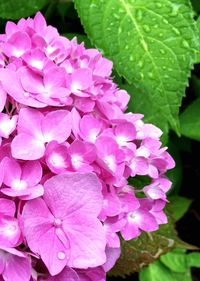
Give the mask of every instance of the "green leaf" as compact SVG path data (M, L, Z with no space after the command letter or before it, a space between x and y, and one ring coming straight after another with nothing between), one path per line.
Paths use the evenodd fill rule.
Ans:
M187 260L188 266L192 267L196 267L200 268L200 253L193 252L193 253L188 254L187 256Z
M1 18L10 19L18 19L23 17L27 17L32 15L36 12L44 7L49 1L47 0L16 0L0 0L0 16Z
M187 261L187 256L181 248L182 251L178 251L176 250L168 253L160 257L160 261L167 267L171 270L175 272L183 273L186 271L187 271L188 266Z
M189 269L187 270L183 273L178 273L171 271L166 267L159 261L158 261L156 262L155 262L140 272L139 277L140 281L192 281L192 279L191 274Z
M180 241L174 228L174 224L172 219L173 218L169 217L169 222L165 225L161 225L159 230L154 232L148 233L143 232L139 238L128 241L121 241L122 248L122 252L120 257L115 267L111 270L110 275L117 276L123 276L131 274L131 273L140 271L144 267L158 259L161 255L166 253L177 247L181 247L186 248L187 246L181 241Z
M144 113L147 121L154 123L167 132L168 124L176 131L179 132L179 128L178 113L182 98L185 92L185 88L188 82L188 77L193 64L196 60L196 54L199 47L199 38L196 23L193 19L193 12L189 0L164 0L160 1L154 0L149 1L143 0L75 0L75 4L84 27L92 43L100 49L104 51L105 55L112 59L115 67L121 75L134 85L133 108L134 111Z
M192 200L188 198L180 196L176 195L178 196L172 196L168 198L169 200L172 204L171 204L173 215L173 216L176 221L183 217L185 213L186 213L190 206L192 202Z
M198 0L191 0L191 1L193 8L197 14L200 13L200 1Z
M187 137L191 138L195 140L200 141L200 98L199 98L189 105L185 110L180 116L181 132L181 134Z

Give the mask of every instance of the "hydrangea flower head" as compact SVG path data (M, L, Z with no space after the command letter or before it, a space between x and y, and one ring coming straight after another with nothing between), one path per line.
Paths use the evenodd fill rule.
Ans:
M78 44L75 37L71 41L59 34L56 28L47 25L40 12L34 18L22 19L17 23L7 22L5 34L0 35L0 279L8 281L55 281L89 281L105 281L107 271L113 267L120 254L120 233L125 240L136 238L144 231L156 231L160 224L168 222L163 210L167 201L166 192L171 188L171 183L165 175L167 170L173 168L174 161L160 142L161 130L153 125L144 123L142 114L126 113L129 96L125 90L119 89L112 79L112 62L105 58L95 49L86 49L83 44ZM128 178L146 175L150 182L141 189L129 185Z

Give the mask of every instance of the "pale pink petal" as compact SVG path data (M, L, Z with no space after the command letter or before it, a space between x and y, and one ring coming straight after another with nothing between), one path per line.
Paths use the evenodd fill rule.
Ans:
M36 48L31 51L31 53L27 53L23 55L23 60L27 63L29 68L37 72L37 73L41 73L45 65L47 64L48 60L44 54L40 49Z
M98 135L100 134L102 127L103 124L102 123L99 119L96 118L91 115L84 115L82 119L80 121L80 128L79 135L85 140L94 143L96 140Z
M139 236L140 236L141 232L141 231L137 225L138 224L135 224L131 223L127 225L121 230L121 234L124 240L130 240Z
M97 62L95 66L94 73L94 75L105 77L111 76L110 75L112 71L113 64L112 61L109 60L105 58L101 57Z
M65 85L65 77L66 73L64 69L65 68L61 68L57 67L58 68L51 68L48 72L44 74L44 84L46 89L61 87L64 87Z
M11 146L12 156L17 159L26 160L35 160L40 158L44 155L45 149L44 143L27 134L23 133L19 134L12 140Z
M119 124L117 125L115 129L116 141L117 139L118 144L123 145L121 146L126 145L126 142L135 140L136 135L136 131L135 127L132 123L128 122L123 122L125 123Z
M58 110L49 113L45 116L42 122L42 130L44 137L45 141L47 142L54 141L52 140L59 142L57 143L61 143L65 141L70 136L71 132L72 125L71 116L70 112L69 112L65 110Z
M70 214L64 219L63 223L63 227L68 238L70 242L70 258L67 264L71 267L78 268L82 268L95 267L104 264L106 260L105 249L106 242L105 235L101 222L96 219L92 218L88 212L88 216L84 214L87 214L81 208L78 215L78 210L75 212ZM91 209L90 212L94 210Z
M130 95L124 90L119 90L115 92L115 96L117 97L117 105L118 103L120 107L123 111L126 110L128 103L130 99Z
M10 119L10 116L9 115L4 113L0 113L0 136L5 138L9 138L9 135L14 131L16 127L17 121L18 116L17 115L13 115Z
M81 213L84 214L88 214L92 216L96 216L100 213L102 206L103 202L102 198L100 181L96 175L91 173L80 173L77 172L69 174L63 174L54 176L45 182L44 187L45 190L44 199L51 211L56 217L63 218L70 215L72 213L77 216Z
M44 189L42 185L39 184L31 188L28 188L28 190L29 194L20 196L18 197L22 200L30 200L40 197L44 194Z
M91 70L87 69L78 69L74 71L71 76L71 82L69 86L69 88L72 92L73 93L78 96L85 96L81 91L84 90L88 89L93 83L92 77L92 73Z
M42 77L38 74L31 70L26 67L22 67L18 72L19 74L21 83L23 87L24 91L37 94L42 93L45 91L44 84L43 86L43 81Z
M79 110L85 113L88 113L93 111L94 110L95 102L96 101L90 100L92 99L86 97L85 96L84 101L83 103L82 97L75 97L74 100L74 106Z
M103 266L103 269L107 272L114 267L114 266L116 262L119 259L121 252L120 246L119 248L111 248L107 247L106 250L107 261L106 262Z
M24 32L18 31L13 34L4 45L2 45L3 52L9 57L11 56L20 57L28 50L31 48L31 41L29 36Z
M8 34L8 38L9 37L14 33L17 31L18 31L18 27L17 26L14 22L9 21L6 23L5 32L7 36Z
M22 228L23 233L26 238L28 245L33 252L37 254L40 254L39 249L40 243L39 245L39 240L45 232L47 232L53 226L54 218L51 214L45 203L42 199L39 198L26 202L22 213L23 225L23 230Z
M75 137L78 138L79 126L79 122L80 124L81 117L79 113L76 109L76 108L73 107L72 111L71 109L72 124L72 131Z
M18 197L22 200L29 200L34 199L40 197L44 194L44 190L43 186L39 184L33 187L26 188L21 190L20 189L4 188L1 189L1 192L6 195L12 197Z
M20 190L9 188L2 188L1 191L2 193L10 197L16 197L30 194L30 190L28 188Z
M45 152L45 156L46 162L50 170L55 173L58 174L65 171L70 165L70 157L68 154L68 149L66 145L56 144L58 143L53 141L48 144Z
M19 76L16 72L11 69L8 68L4 69L1 68L0 71L0 79L4 90L12 97L18 102L22 104L27 105L32 107L41 108L46 106L46 104L40 102L32 98L31 97L29 93L25 92L23 88L22 87L19 77Z
M57 228L53 227L43 234L38 242L39 242L39 252L41 256L41 258L47 267L51 275L55 275L60 273L66 265L68 262L70 253L70 249L66 249L66 248L57 236L56 233L56 229Z
M45 31L47 27L46 21L42 14L40 13L42 12L37 12L34 18L34 28L36 32L41 32L41 33Z
M36 139L43 139L42 128L41 130L42 122L42 121L44 117L42 113L35 109L27 108L22 108L19 113L18 124L17 130L18 128L18 133L25 133L30 135L35 136Z

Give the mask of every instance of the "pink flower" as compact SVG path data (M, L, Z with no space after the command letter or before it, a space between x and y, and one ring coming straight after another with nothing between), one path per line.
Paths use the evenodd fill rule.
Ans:
M0 114L0 137L8 138L10 134L14 131L16 127L17 121L18 116L16 115L14 115L10 120L10 118L7 114L1 113Z
M126 91L118 88L111 76L113 63L107 59L96 49L85 49L84 44L78 44L76 38L69 40L59 34L56 28L48 25L41 13L37 13L34 18L22 19L17 23L7 22L5 34L0 34L0 195L0 280L17 281L55 281L105 281L107 271L113 267L120 254L120 233L125 240L135 239L144 231L148 232L157 230L159 225L167 222L167 218L163 210L167 200L166 194L171 186L171 183L164 174L176 164L160 141L162 130L151 124L145 124L142 119L144 115L125 112L130 97ZM128 177L148 176L150 184L138 190L128 185ZM139 191L144 198L138 198Z
M46 181L44 185L45 192L43 198L35 199L28 202L24 207L22 215L24 226L24 234L27 240L28 245L33 252L39 254L46 265L51 275L55 275L61 272L63 268L67 265L71 267L80 268L94 267L105 263L105 237L103 227L97 217L101 209L102 205L101 187L99 183L98 179L95 175L86 173L82 174L78 173L68 174L55 176Z
M28 108L20 109L17 129L18 133L17 136L13 140L11 145L12 153L13 157L18 159L29 160L35 160L40 158L44 156L45 150L45 143L47 143L54 140L60 143L64 142L69 136L71 132L71 117L70 113L66 110L59 110L50 112L45 115L38 111L33 109Z
M0 245L0 276L2 275L3 279L1 280L14 281L12 280L19 281L29 281L31 276L31 261L29 257L24 253L21 251L17 250L14 248L9 248L1 247Z
M15 205L13 201L7 199L1 198L0 199L0 250L3 246L4 247L8 248L18 246L21 242L21 232L18 221L15 217L14 219L15 211Z
M137 237L140 235L141 231L147 231L145 232L154 231L158 229L158 224L156 220L153 215L149 212L150 211L142 206L141 207L128 213L126 216L126 223L122 229L121 230L122 237L126 240L129 240Z
M42 168L39 161L30 161L24 164L20 165L16 160L6 157L2 160L3 171L4 169L4 174L3 183L8 187L2 187L1 192L9 196L15 197L16 196L23 200L27 200L42 196L44 192L43 187L43 186L39 184L40 181L42 177Z

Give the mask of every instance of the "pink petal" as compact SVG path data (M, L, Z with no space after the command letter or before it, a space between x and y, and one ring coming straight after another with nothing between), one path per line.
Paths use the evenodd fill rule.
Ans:
M46 21L42 14L40 13L42 12L37 12L34 18L34 27L35 31L40 32L44 32L46 30L47 26Z
M80 91L85 90L89 88L93 83L91 70L87 69L78 69L74 71L71 76L71 83L70 88L73 93L78 96L85 96L83 95L85 94ZM88 96L87 94L86 96Z
M21 179L27 182L27 183L30 187L33 186L37 185L40 181L42 177L42 169L41 165L39 161L27 161L22 167L22 172Z
M92 144L80 141L81 140L75 140L70 146L68 150L68 151L72 158L73 155L78 155L82 157L84 162L88 163L92 163L96 158L96 153L95 146Z
M77 274L74 270L67 266L66 265L62 272L55 276L50 276L46 279L42 279L39 281L80 281L80 280Z
M6 44L2 46L4 52L8 57L13 56L17 57L17 58L22 56L25 52L31 48L31 41L29 37L26 32L17 31L11 36Z
M33 187L20 190L16 190L11 188L2 188L1 191L4 194L11 197L18 197L22 200L29 200L37 198L43 195L44 193L44 189L42 185L37 185Z
M79 110L85 113L92 112L94 110L95 102L96 101L90 100L92 99L86 97L85 96L84 101L83 103L82 97L75 97L74 100L74 106Z
M137 223L140 229L144 231L154 231L158 229L158 225L154 217L150 213L145 211L141 209L137 210L139 211L134 211L133 213L136 218L134 219Z
M15 256L11 254L10 254L6 263L6 267L3 273L3 276L5 280L10 281L14 281L12 280L19 281L29 281L31 276L31 260L28 258L26 258Z
M2 161L2 163L4 171L4 181L3 179L4 184L10 187L12 187L13 186L15 181L20 181L21 177L21 168L18 162L15 160L11 158L5 157Z
M70 253L68 248L67 250L66 248L57 236L56 233L56 229L57 228L53 227L50 229L42 235L39 241L39 253L40 251L41 258L47 267L51 275L55 275L60 273L66 265L68 262Z
M50 142L50 141L54 140L60 143L64 142L70 136L71 132L72 123L71 118L71 114L66 110L59 110L48 113L42 121L42 131L46 142Z
M0 198L0 214L1 214L13 217L15 213L16 209L15 207L15 203L12 201L4 198Z
M2 113L0 111L0 136L4 137L5 138L9 138L9 135L15 130L18 116L17 115L13 115L11 118L8 114Z
M45 73L44 78L44 84L46 89L62 87L66 86L65 85L65 77L66 73L64 69L65 68L61 68L57 67L58 68L52 68L47 72Z
M31 53L27 53L23 55L23 59L27 64L29 68L38 73L42 73L43 67L44 69L45 64L47 64L48 60L44 54L41 50L36 48L31 51Z
M105 58L101 57L97 62L95 66L94 73L94 75L105 77L107 77L111 75L113 65L112 61L109 60Z
M93 143L96 141L97 137L99 134L102 128L102 122L98 119L94 117L91 115L84 115L82 119L80 121L80 130L79 135L85 140Z
M70 258L67 264L71 267L78 268L82 268L95 267L104 264L106 260L105 251L105 247L106 243L105 234L101 223L98 219L93 219L89 212L87 217L84 212L82 207L78 215L78 210L70 214L65 218L63 222L63 226L65 233L66 233L70 243ZM92 212L92 209L89 211Z
M72 124L72 131L75 137L78 138L79 126L79 122L80 124L81 117L79 113L76 109L76 108L73 107L72 111L71 109Z
M140 231L137 225L138 224L130 223L124 227L121 231L121 236L122 234L123 239L127 241L137 237L141 234L141 229Z
M78 275L80 279L78 280L83 281L94 281L92 280L99 281L106 281L106 275L104 269L101 267L97 267L95 268L89 268L85 270L77 270Z
M51 228L53 224L54 218L51 214L45 203L41 198L37 198L26 203L23 209L22 215L23 225L23 233L26 238L28 245L33 252L37 254L40 254L39 249L40 245L39 241L42 236Z
M12 97L18 102L22 104L38 108L41 108L46 106L46 104L40 102L30 97L29 93L25 92L23 88L22 87L19 77L19 75L14 71L11 69L7 68L5 69L0 69L0 79L4 90Z
M18 190L10 188L2 188L1 191L2 193L10 197L17 197L22 195L26 195L30 193L29 189Z
M44 190L43 186L39 184L40 185L37 185L31 188L28 188L28 190L29 194L20 196L18 197L22 200L30 200L40 197L44 194Z
M14 22L8 21L6 24L5 31L6 35L10 36L9 37L14 33L17 31L18 31L18 27L17 26Z
M147 159L143 157L135 157L132 161L130 165L131 171L132 169L131 174L131 176L135 176L136 174L141 175L147 175L149 170L149 166L148 165Z
M96 216L100 213L102 206L103 200L102 202L101 186L99 180L95 174L89 173L80 173L76 172L71 174L63 174L54 176L45 182L44 186L45 192L43 197L49 208L54 215L59 218L63 218L70 215L72 213L75 215L79 216L80 213L85 214L89 214L92 216Z
M124 145L124 142L131 141L135 139L136 135L136 130L133 124L129 122L124 122L126 123L118 124L115 129L115 134L117 138L117 142L122 145Z
M68 149L66 145L64 145L56 144L58 143L53 141L48 144L46 149L45 156L46 162L50 170L55 173L58 174L65 171L70 165L70 158L68 154Z
M107 247L106 250L107 261L106 262L103 266L103 268L107 273L112 267L113 269L113 267L120 256L121 252L120 246L119 248L111 248Z
M24 90L24 91L37 94L43 93L45 90L42 77L38 74L31 70L26 67L22 67L18 72L19 74L21 83Z
M0 245L2 245L5 247L13 247L17 246L19 240L21 235L21 231L19 227L17 219L13 218L14 217L7 216L3 215L5 216L0 216Z
M43 140L43 136L41 127L42 125L42 121L44 117L42 113L35 109L27 108L22 108L19 113L18 124L18 133L25 133L36 137L34 138Z
M11 144L12 157L23 160L35 160L40 158L44 155L45 149L44 143L27 134L24 133L18 134L13 140Z

